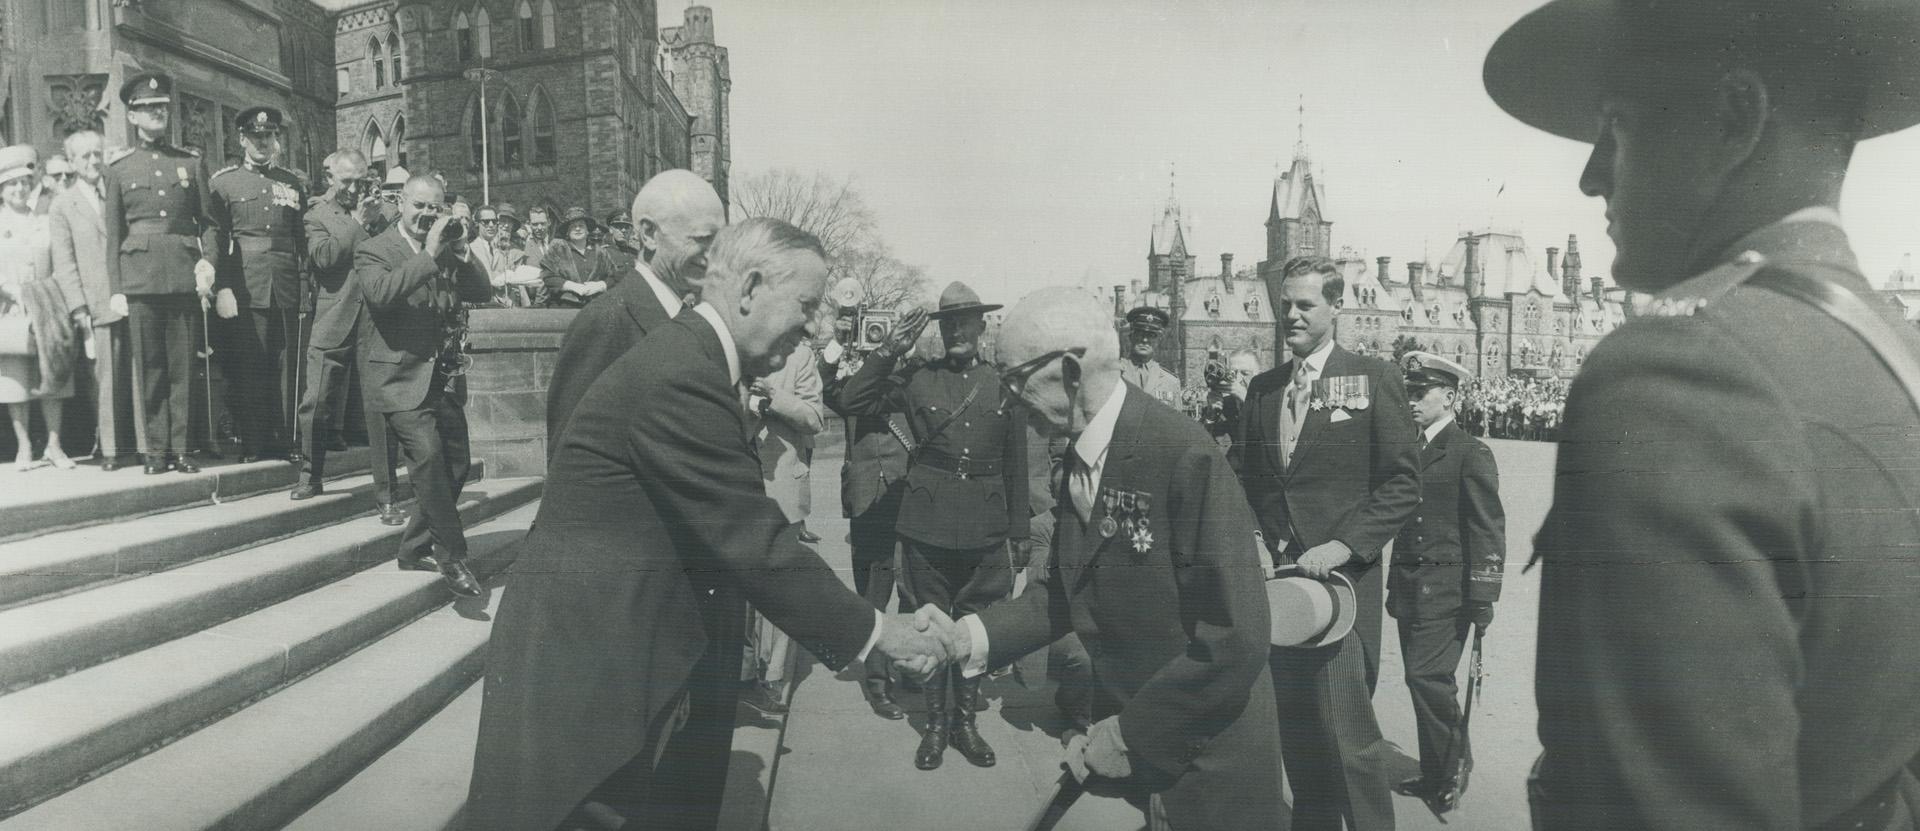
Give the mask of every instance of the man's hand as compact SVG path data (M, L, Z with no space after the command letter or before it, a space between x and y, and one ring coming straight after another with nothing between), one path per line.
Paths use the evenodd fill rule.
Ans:
M110 296L108 304L109 308L114 314L125 317L129 314L127 297L123 294L115 294Z
M1462 617L1477 628L1483 631L1491 626L1494 616L1494 611L1492 602L1468 602L1462 609Z
M440 215L435 221L428 231L422 248L432 256L438 258L446 249L445 232L453 217L449 215Z
M1019 569L1025 569L1031 564L1032 540L1020 541L1009 539L1007 545L1009 563L1012 568Z
M1111 779L1122 779L1132 775L1130 760L1121 735L1117 716L1111 716L1093 725L1089 732L1083 736L1077 733L1069 740L1066 763L1078 781L1084 782L1093 775Z
M216 271L215 267L209 260L202 258L195 263L194 272L197 292L204 297L210 295L215 282Z
M71 317L76 326L83 329L91 327L91 316L88 307L82 306L72 310Z
M223 288L218 291L215 301L215 313L222 319L232 319L238 315L237 300L232 290Z
M773 391L766 378L755 378L750 383L748 389L751 394L756 395L770 399L773 397Z
M928 313L924 309L915 308L907 312L896 320L882 347L887 354L896 357L904 355L912 349L929 320Z
M943 623L951 625L945 614L930 605L911 615L890 615L883 617L881 636L875 648L893 659L896 667L902 671L922 679L928 679L950 659L943 635Z
M1308 549L1296 562L1304 575L1319 580L1327 580L1334 569L1346 564L1352 559L1351 550L1343 543L1337 540L1333 540Z
M582 294L585 296L595 296L604 292L607 288L607 284L603 281L590 281L583 284L583 289Z

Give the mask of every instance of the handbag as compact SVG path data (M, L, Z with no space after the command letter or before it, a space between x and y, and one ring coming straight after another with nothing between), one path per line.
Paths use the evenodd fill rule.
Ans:
M0 316L0 356L30 356L36 353L34 346L30 319L24 315Z

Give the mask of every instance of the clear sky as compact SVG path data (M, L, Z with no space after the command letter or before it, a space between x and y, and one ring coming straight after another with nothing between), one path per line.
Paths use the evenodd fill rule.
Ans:
M1588 147L1526 128L1494 107L1480 86L1480 63L1495 36L1537 0L1045 0L711 0L718 42L731 50L734 174L784 167L854 176L899 257L927 268L936 287L966 279L991 302L1009 302L1041 284L1078 283L1091 272L1103 286L1144 279L1149 230L1169 197L1169 169L1177 171L1177 198L1192 219L1189 238L1202 274L1215 273L1223 250L1248 266L1264 258L1264 223L1273 178L1292 158L1302 97L1308 151L1327 188L1334 247L1393 257L1396 271L1427 250L1437 260L1465 228L1517 228L1537 254L1577 233L1588 274L1602 273L1611 259L1600 200L1581 196L1575 184ZM1877 285L1920 241L1920 128L1861 145L1842 207L1865 271ZM660 0L662 26L679 24L685 0Z

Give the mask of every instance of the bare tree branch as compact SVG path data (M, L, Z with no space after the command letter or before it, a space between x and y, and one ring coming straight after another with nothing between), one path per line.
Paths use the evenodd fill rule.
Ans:
M925 299L929 280L923 269L898 260L880 237L875 220L851 178L838 179L819 172L809 176L791 169L780 169L732 179L732 204L744 216L762 216L783 219L819 237L827 253L831 282L853 276L866 291L866 305L875 308L890 309Z

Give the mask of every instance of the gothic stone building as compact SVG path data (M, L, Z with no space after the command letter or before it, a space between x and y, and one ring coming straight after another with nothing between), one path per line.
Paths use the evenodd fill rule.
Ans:
M1630 313L1627 293L1596 276L1584 278L1576 239L1569 237L1565 251L1551 246L1538 258L1516 231L1479 230L1462 233L1440 262L1408 262L1404 274L1394 274L1389 256L1369 260L1349 248L1333 254L1324 185L1316 181L1303 146L1297 146L1291 167L1274 180L1268 208L1266 257L1255 269L1234 268L1232 254L1223 254L1218 274L1197 275L1183 213L1171 198L1150 234L1147 280L1126 286L1088 288L1113 299L1117 315L1140 303L1168 309L1177 322L1161 344L1161 361L1190 387L1199 385L1210 346L1227 354L1244 349L1258 353L1265 368L1275 366L1275 323L1267 287L1287 260L1300 255L1332 256L1345 277L1346 294L1336 325L1336 340L1351 351L1391 359L1397 343L1446 355L1488 376L1571 377L1600 338L1623 323Z

